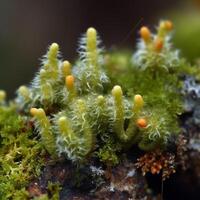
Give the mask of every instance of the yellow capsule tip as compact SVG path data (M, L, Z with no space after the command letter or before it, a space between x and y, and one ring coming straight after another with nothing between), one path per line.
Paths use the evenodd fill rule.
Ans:
M97 32L95 28L91 27L87 29L87 35L88 37L92 36L96 36Z
M165 28L166 30L171 31L173 28L173 24L170 20L167 20L163 23L165 24Z
M144 100L143 102L143 98L140 94L136 94L134 97L134 102L137 104L142 104L143 106Z
M65 76L72 74L71 73L71 65L69 61L65 60L64 62L63 60L62 67L62 71Z
M61 123L66 121L66 117L63 116L59 118L58 121Z
M50 51L58 51L59 47L60 46L56 43L52 43L50 46Z
M123 92L121 86L117 85L113 87L112 91L112 95L115 96L122 96L123 94Z
M0 100L5 100L6 96L6 92L4 90L0 90Z
M38 109L36 108L31 108L30 110L30 114L33 116L37 115L38 111Z

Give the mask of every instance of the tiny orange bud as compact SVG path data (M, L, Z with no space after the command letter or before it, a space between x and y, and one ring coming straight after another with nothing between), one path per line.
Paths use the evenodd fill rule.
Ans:
M65 80L66 86L68 90L72 90L74 87L74 76L73 75L69 75L65 77L67 78Z
M173 23L171 21L167 20L166 22L165 20L165 29L169 31L171 31L173 28Z
M151 33L149 29L145 26L141 27L140 31L140 35L142 39L146 42L148 42L149 41L151 37Z
M163 40L160 38L156 38L154 43L154 47L157 52L160 52L162 50L163 46Z
M140 119L137 119L136 123L138 127L142 128L146 128L147 126L147 120L143 118L138 118Z

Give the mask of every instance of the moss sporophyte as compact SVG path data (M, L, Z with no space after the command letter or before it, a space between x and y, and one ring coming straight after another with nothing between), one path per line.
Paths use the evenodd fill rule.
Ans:
M28 195L26 189L28 182L39 175L42 168L45 164L46 156L53 160L65 159L69 161L76 166L84 165L93 160L97 160L105 165L113 166L123 161L124 152L131 150L134 155L134 148L143 152L168 151L169 142L175 141L180 133L180 127L178 123L179 116L183 111L183 100L179 91L182 86L182 81L178 76L185 71L186 62L179 57L179 51L174 49L170 41L173 24L169 21L160 21L156 33L151 32L145 25L139 30L140 36L136 50L131 57L129 53L119 53L111 52L109 56L102 47L100 38L95 28L89 28L81 39L79 45L79 59L73 64L61 58L59 45L55 43L51 44L42 60L41 66L29 86L19 86L16 99L8 103L5 99L7 94L0 90L0 160L1 164L0 175L0 195L3 199L10 198L16 191L20 191L18 195L25 199Z

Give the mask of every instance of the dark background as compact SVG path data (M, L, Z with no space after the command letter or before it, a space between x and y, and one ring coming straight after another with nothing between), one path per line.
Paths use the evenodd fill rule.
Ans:
M45 52L48 45L53 42L59 43L61 48L62 53L65 59L74 60L76 56L77 42L81 34L90 26L94 26L100 34L107 49L114 47L120 48L128 47L133 49L135 45L135 39L138 33L138 29L144 24L150 26L155 23L161 18L170 18L170 10L180 10L184 1L172 0L115 0L111 1L107 0L34 0L0 0L0 89L5 89L8 93L10 97L14 95L15 90L22 84L28 84L38 69L40 63L39 59Z

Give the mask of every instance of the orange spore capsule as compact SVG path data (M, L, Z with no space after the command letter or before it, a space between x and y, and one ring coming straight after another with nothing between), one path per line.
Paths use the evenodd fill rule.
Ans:
M148 42L149 41L151 37L151 33L149 29L147 28L149 27L144 26L142 27L141 27L140 31L140 35L142 39L146 42Z
M173 23L171 21L167 20L166 22L165 20L165 29L169 31L171 31L173 28Z
M157 38L154 43L154 45L155 51L160 52L162 50L164 43L163 45L163 40L161 38Z
M75 80L73 75L69 75L67 76L66 77L66 81L65 79L66 86L68 90L72 90L74 87L74 80Z
M147 126L147 120L143 118L138 118L140 119L137 119L136 123L138 127L142 128L146 128Z

